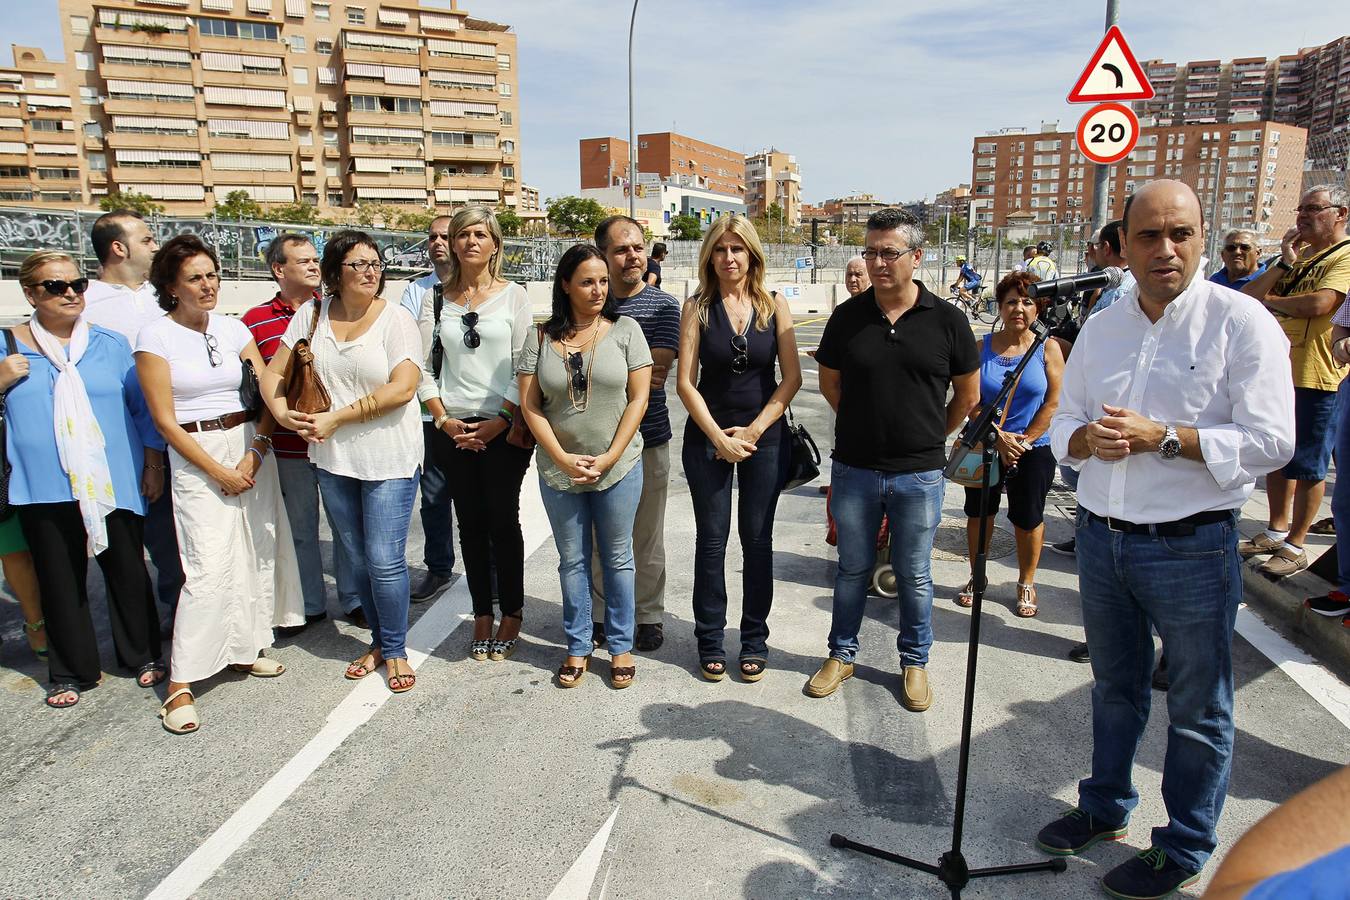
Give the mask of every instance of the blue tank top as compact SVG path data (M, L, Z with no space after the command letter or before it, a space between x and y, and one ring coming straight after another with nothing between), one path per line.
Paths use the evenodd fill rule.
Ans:
M1044 402L1048 387L1044 354L1044 344L1036 349L1036 356L1024 369L1014 394L1003 429L1015 433L1025 433L1031 422ZM1002 357L992 351L992 334L984 336L981 347L981 405L987 405L995 399L1002 385L1005 374L1020 362L1022 356ZM1034 447L1047 446L1050 442L1048 432L1033 442Z
M735 355L731 340L736 333L720 300L710 305L707 326L699 336L699 380L697 388L717 425L722 428L749 425L765 406L778 385L775 368L779 356L775 317L771 317L767 329L759 330L752 319L745 333L748 346L749 365L745 373L732 372L732 362ZM759 443L772 443L781 439L785 421L781 418L761 436ZM685 441L707 439L691 417L687 420Z

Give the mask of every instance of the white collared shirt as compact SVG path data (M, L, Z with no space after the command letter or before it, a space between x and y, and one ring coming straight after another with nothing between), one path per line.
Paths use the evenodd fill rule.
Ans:
M1205 280L1200 269L1188 288L1169 305L1155 324L1140 309L1137 286L1085 323L1065 367L1059 405L1050 427L1051 444L1058 460L1080 471L1078 502L1093 513L1145 524L1175 521L1199 512L1239 508L1251 496L1257 476L1275 470L1291 458L1294 444L1293 387L1289 365L1289 343L1275 319L1255 299ZM1197 428L1203 463L1181 458L1166 461L1156 452L1132 454L1114 464L1095 457L1082 460L1069 456L1069 442L1076 429L1103 416L1103 404L1127 408L1162 424Z
M141 328L165 315L165 311L159 307L154 289L148 280L136 289L99 280L91 280L85 294L86 307L83 316L87 322L119 333L126 337L131 347L137 347L137 338Z

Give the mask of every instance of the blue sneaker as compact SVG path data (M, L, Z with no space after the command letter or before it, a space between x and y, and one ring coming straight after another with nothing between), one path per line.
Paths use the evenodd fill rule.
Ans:
M1052 855L1061 856L1078 855L1103 840L1118 840L1126 836L1127 828L1124 824L1107 825L1078 808L1073 808L1039 832L1036 843L1041 850Z
M1102 885L1107 894L1123 900L1154 900L1168 896L1180 889L1196 882L1199 878L1200 873L1187 870L1169 858L1165 849L1154 846L1115 868L1103 876Z

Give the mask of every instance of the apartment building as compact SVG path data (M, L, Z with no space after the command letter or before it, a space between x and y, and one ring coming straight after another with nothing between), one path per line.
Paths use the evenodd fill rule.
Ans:
M1251 227L1261 234L1278 236L1292 226L1302 182L1307 136L1304 128L1266 121L1158 126L1143 119L1140 141L1127 159L1109 168L1110 216L1119 218L1126 199L1138 186L1157 178L1177 178L1195 187L1211 228ZM1094 166L1077 151L1074 132L1058 131L1057 123L1045 123L1040 134L1010 128L973 139L972 193L977 224L996 227L1012 224L1049 225L1090 220L1094 201Z
M46 59L42 49L14 46L14 66L0 69L0 204L34 206L69 207L83 202L89 172L81 153L82 131L77 125L71 96L69 74L64 63Z
M901 204L885 202L868 193L862 193L842 198L830 199L816 205L803 205L802 216L805 221L816 219L822 222L836 226L865 224L868 217L875 212L890 208L898 208Z
M776 204L783 210L785 222L790 227L797 227L801 221L801 175L795 156L771 148L745 157L746 203L750 216L756 218L765 217L770 206Z
M516 37L509 26L472 18L463 8L424 8L415 0L58 0L67 60L46 63L39 53L16 47L15 68L0 71L0 96L21 76L24 94L20 106L27 135L34 121L55 118L54 107L34 107L33 97L65 95L79 173L60 205L89 207L107 193L132 191L153 197L172 214L191 215L208 211L233 191L243 191L261 204L306 203L328 217L343 218L340 208L365 203L442 207L473 202L517 206L520 197ZM33 200L43 202L44 186L39 179ZM12 159L0 154L0 172Z
M694 179L698 187L718 193L743 198L746 192L746 160L743 154L680 134L665 132L638 135L637 169L639 174L653 174L664 180L678 176ZM580 186L582 190L620 186L629 181L629 146L626 140L611 136L583 139L579 143L580 165Z

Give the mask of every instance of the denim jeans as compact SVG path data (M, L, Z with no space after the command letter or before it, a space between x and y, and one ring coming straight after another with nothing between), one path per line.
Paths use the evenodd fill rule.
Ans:
M295 549L306 616L314 616L326 612L326 590L319 544L319 501L316 468L306 457L285 457L278 455L276 460L283 499ZM334 549L335 559L341 555L341 549L335 545Z
M384 659L407 658L405 640L408 627L409 579L405 551L412 510L419 479L420 469L410 478L368 482L318 469L319 488L333 528L334 536L349 564L348 573L339 572L340 589L345 573L358 596L372 633L372 649L377 649Z
M605 490L557 491L540 480L542 500L551 525L560 560L558 568L563 596L563 616L569 656L589 656L592 650L591 579L590 563L593 535L602 562L605 603L605 632L610 654L616 656L632 650L635 626L635 569L632 551L632 530L643 481L642 463L637 462L623 478Z
M454 564L453 527L451 496L447 474L435 457L432 441L438 433L432 422L423 420L424 446L424 461L420 483L421 498L420 515L424 536L424 563L430 574L449 577Z
M936 530L940 522L945 483L941 469L899 474L849 466L834 460L831 473L831 509L837 525L838 566L833 599L832 625L828 641L829 655L851 663L858 652L858 638L868 587L877 557L876 540L883 514L890 520L890 558L898 587L899 630L897 644L903 666L926 666L932 638L931 618L933 598L931 555Z
M1079 783L1079 807L1102 822L1124 823L1139 800L1131 776L1134 758L1149 717L1154 650L1151 627L1156 629L1166 650L1171 686L1166 694L1169 723L1161 793L1170 818L1167 826L1152 831L1152 841L1188 870L1201 870L1216 845L1216 827L1226 795L1234 737L1231 647L1236 611L1242 592L1235 519L1197 527L1193 536L1161 537L1114 532L1080 507L1077 518L1077 551L1083 619L1095 682L1092 693L1093 739L1092 775Z
M166 484L164 491L156 501L147 504L147 513L145 517L143 543L156 570L156 593L159 602L168 608L171 618L176 609L185 578L178 544L171 492Z
M724 659L723 642L728 599L725 578L725 557L731 523L733 470L738 490L737 512L738 532L744 555L740 656L765 656L769 631L767 621L773 598L772 535L776 505L786 478L789 450L786 440L763 444L747 459L735 465L716 458L711 443L695 438L684 441L682 458L693 507L696 530L693 591L695 631L700 659Z
M1339 392L1338 407L1343 414L1338 417L1335 444L1335 458L1338 469L1331 503L1337 536L1338 589L1350 594L1350 379L1342 381ZM1347 465L1347 477L1341 479L1338 467L1342 464ZM1343 535L1347 538L1343 548L1340 539Z

